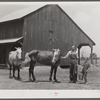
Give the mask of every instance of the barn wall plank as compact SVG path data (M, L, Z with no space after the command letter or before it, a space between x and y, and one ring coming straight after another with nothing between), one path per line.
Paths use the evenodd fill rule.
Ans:
M0 39L7 39L14 38L21 37L23 33L23 20L14 20L16 21L12 21L1 23L0 26Z
M70 50L72 45L76 45L78 47L80 44L85 43L83 44L89 43L87 44L93 45L93 44L83 33L75 24L71 19L70 21L70 17L65 14L64 13L58 6L53 5L49 5L40 10L33 13L26 17L24 21L25 21L24 29L23 32L25 33L24 38L24 54L34 49L43 50L52 50L53 48L57 48L61 49L62 53L62 55L66 55L69 50Z

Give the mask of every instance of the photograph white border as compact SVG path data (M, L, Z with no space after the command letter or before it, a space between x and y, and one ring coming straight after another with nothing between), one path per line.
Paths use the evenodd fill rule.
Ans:
M100 98L100 90L31 90L25 89L27 90L0 90L0 99L5 98L9 99L10 98ZM22 3L26 3L30 4L34 2L0 2L0 4L3 3L10 4L17 3L21 4ZM61 3L63 4L66 2L47 2L47 4L57 4ZM46 2L36 2L39 3L45 3L46 5ZM55 96L55 92L59 94ZM71 3L72 2L73 4L73 1L69 2ZM91 2L87 2L85 3L89 3Z

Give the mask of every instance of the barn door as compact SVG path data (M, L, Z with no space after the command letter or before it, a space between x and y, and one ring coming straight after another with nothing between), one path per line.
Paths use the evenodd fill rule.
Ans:
M6 53L7 49L6 45L0 45L0 64L6 64Z

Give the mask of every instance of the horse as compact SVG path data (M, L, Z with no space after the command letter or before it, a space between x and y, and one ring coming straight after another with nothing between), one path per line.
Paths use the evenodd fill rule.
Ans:
M15 47L16 50L15 51L11 51L9 54L9 56L8 60L10 69L9 78L10 78L14 77L15 79L15 71L17 68L18 72L18 79L20 79L20 66L22 63L22 59L21 55L22 51L20 47L16 48L18 47ZM13 77L11 74L11 70L13 70Z
M34 74L34 69L36 62L37 62L43 65L51 66L51 68L49 80L50 81L52 82L53 80L52 79L52 75L54 71L54 77L53 77L55 82L59 82L56 78L56 74L58 66L60 63L60 58L61 54L59 49L53 49L52 51L48 51L34 50L30 52L28 52L28 56L30 57L30 61L29 74L29 81L37 82ZM31 74L33 79L32 81L31 76Z

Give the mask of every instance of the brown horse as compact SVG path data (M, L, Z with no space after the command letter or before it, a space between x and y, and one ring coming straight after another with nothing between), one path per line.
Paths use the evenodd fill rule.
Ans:
M52 81L52 75L54 70L54 81L57 82L58 82L56 78L56 74L58 66L60 63L60 56L61 54L59 49L54 49L51 51L46 51L34 50L28 53L29 56L31 60L30 62L29 73L29 79L31 82L31 74L34 82L35 80L36 82L35 74L34 76L34 71L35 63L37 62L44 65L51 66L50 76L49 81Z

